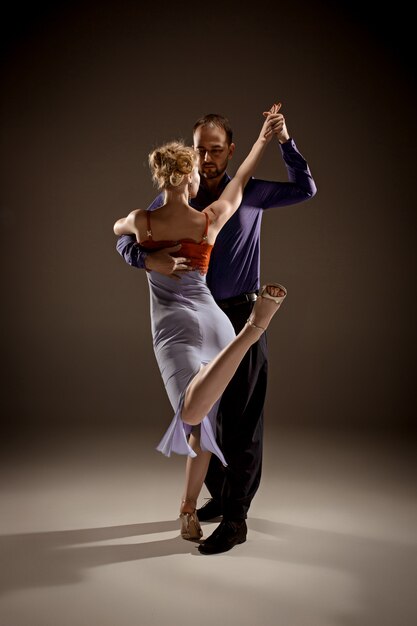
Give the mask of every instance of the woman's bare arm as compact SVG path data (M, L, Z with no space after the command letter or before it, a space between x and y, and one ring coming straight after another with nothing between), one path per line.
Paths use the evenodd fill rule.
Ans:
M135 209L129 213L126 217L119 218L115 223L113 227L114 233L119 236L129 234L137 235L136 236L139 242L138 217L141 211L140 209Z
M230 218L237 209L241 203L245 186L254 172L261 158L266 146L270 141L273 135L273 127L277 117L281 104L274 104L269 111L264 113L265 119L259 135L252 147L249 153L238 169L235 175L227 185L219 198L203 211L209 213L212 229L214 228L216 234Z

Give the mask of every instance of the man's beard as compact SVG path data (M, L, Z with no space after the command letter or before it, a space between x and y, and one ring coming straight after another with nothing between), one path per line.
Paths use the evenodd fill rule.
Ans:
M220 168L216 167L214 164L204 169L204 165L200 170L200 174L203 178L208 179L212 179L220 177L223 175L227 168L227 162Z

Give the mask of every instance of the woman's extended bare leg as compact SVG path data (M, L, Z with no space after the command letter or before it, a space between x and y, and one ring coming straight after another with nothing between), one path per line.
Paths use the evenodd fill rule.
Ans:
M187 388L181 417L184 422L193 425L198 425L221 395L232 378L249 347L258 340L260 335L267 327L273 316L279 308L286 294L286 290L280 285L267 285L262 291L255 304L247 324L231 343L227 346L209 363L198 372ZM279 298L278 303L272 298Z
M181 536L188 540L199 541L203 533L196 513L197 501L202 488L209 464L211 453L202 451L200 444L201 429L199 424L221 395L234 374L240 362L250 346L258 340L260 335L267 327L286 295L286 290L278 285L269 285L263 289L244 328L230 344L212 361L198 372L189 385L186 393L182 416L183 421L194 425L189 440L190 447L198 454L194 458L188 457L186 463L186 473L184 490L180 508L181 530Z

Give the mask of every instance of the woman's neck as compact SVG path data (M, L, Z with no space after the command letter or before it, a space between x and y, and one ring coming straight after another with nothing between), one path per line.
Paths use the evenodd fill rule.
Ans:
M188 188L181 192L168 190L167 190L165 194L165 205L171 207L177 211L180 210L190 210Z

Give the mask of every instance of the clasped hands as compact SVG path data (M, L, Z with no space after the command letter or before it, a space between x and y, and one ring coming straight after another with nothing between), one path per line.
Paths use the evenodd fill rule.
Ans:
M272 137L272 134L276 136L280 143L285 143L290 137L286 125L285 118L283 114L279 112L281 108L282 104L281 103L273 104L269 111L264 111L263 116L265 117L268 124L267 128L268 128L267 134L265 136L267 139Z

